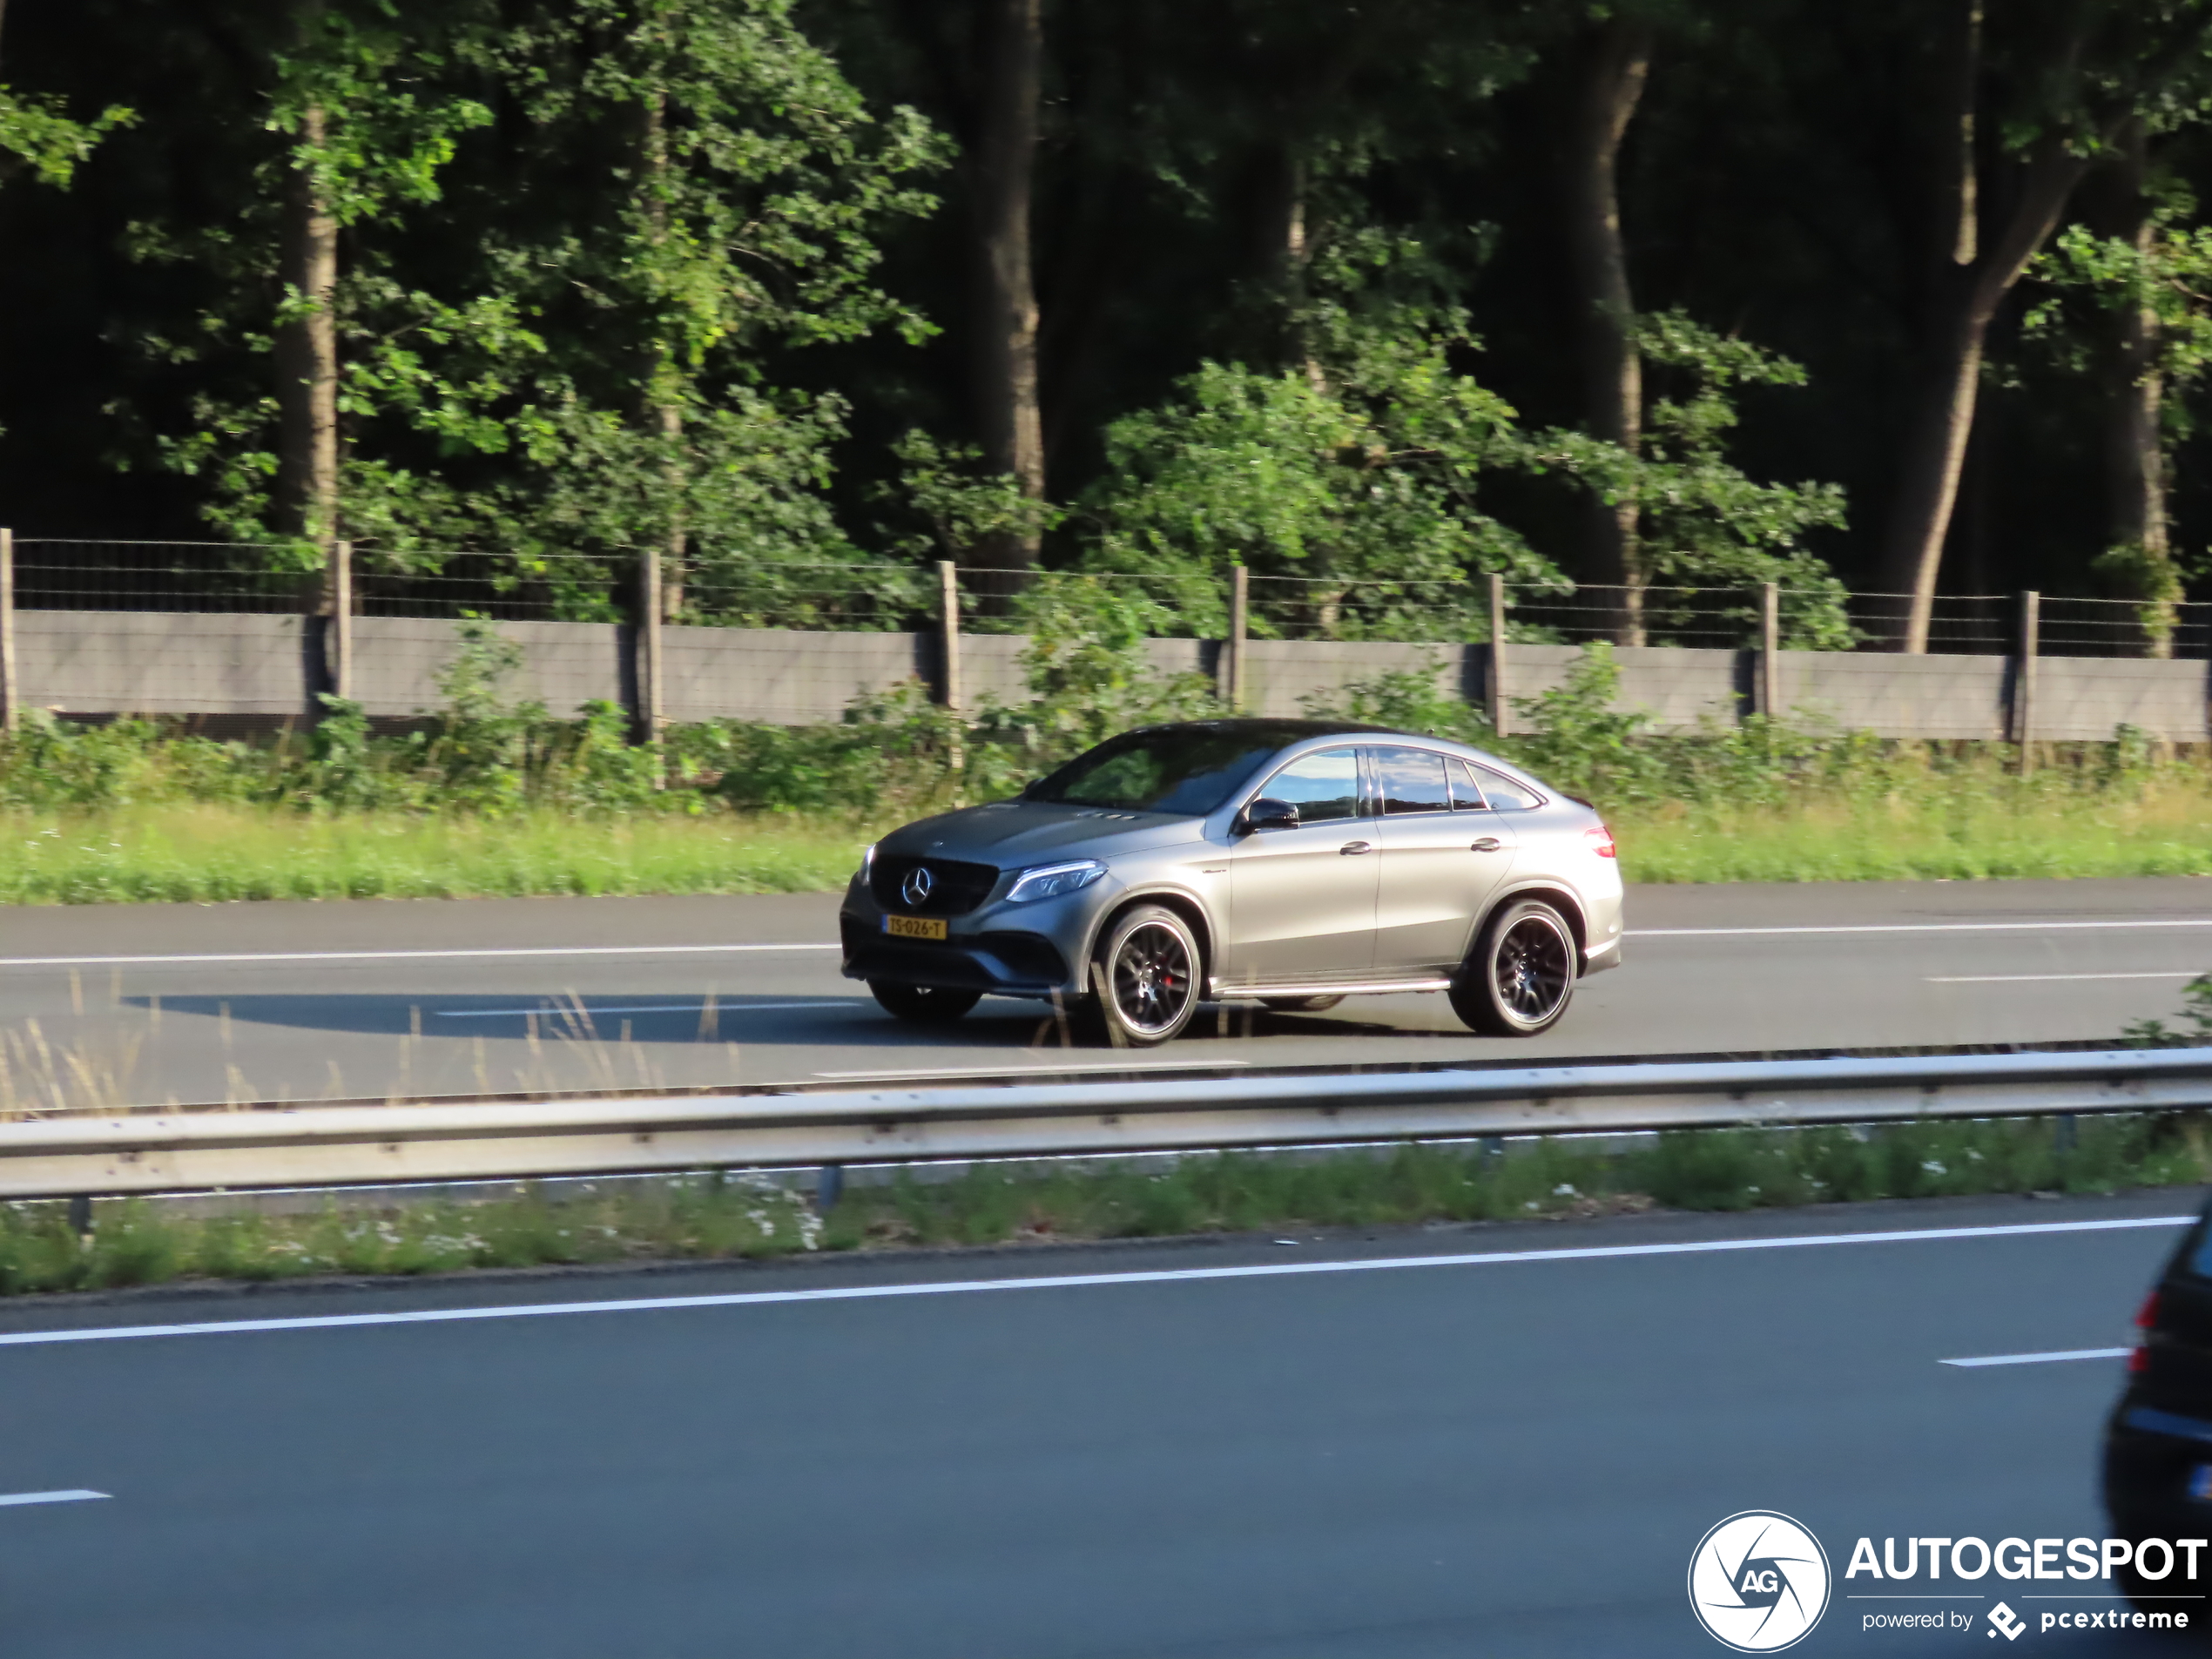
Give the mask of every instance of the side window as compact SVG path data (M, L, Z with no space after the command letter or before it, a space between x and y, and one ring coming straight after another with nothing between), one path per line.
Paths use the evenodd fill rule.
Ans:
M1486 807L1487 803L1471 763L1457 759L1450 759L1447 764L1453 806L1459 810L1480 810Z
M1258 792L1258 795L1285 801L1298 806L1301 825L1353 818L1359 814L1359 774L1356 751L1348 748L1307 754L1277 772Z
M1544 804L1542 799L1527 786L1487 768L1476 768L1480 782L1490 806L1495 810L1506 812L1534 809Z
M1369 751L1373 764L1382 813L1386 817L1421 813L1445 812L1451 808L1451 798L1447 781L1444 758L1433 752L1407 748L1379 747Z

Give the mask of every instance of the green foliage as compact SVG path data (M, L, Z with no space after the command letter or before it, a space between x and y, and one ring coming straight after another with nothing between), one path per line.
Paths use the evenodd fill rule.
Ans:
M1515 582L1567 586L1556 567L1477 503L1482 475L1519 464L1524 451L1509 405L1452 365L1453 352L1473 348L1455 315L1428 327L1404 319L1396 329L1369 326L1337 314L1308 363L1277 372L1211 361L1183 380L1168 404L1117 420L1106 429L1107 475L1084 502L1091 536L1085 568L1181 579L1177 606L1198 632L1219 631L1219 577L1231 564L1305 583L1301 598L1257 604L1251 625L1261 634L1292 628L1347 638L1399 637L1412 615L1435 627L1438 611L1461 606L1459 622L1443 621L1444 637L1482 638L1487 623L1468 582L1480 572L1501 572Z
M1634 338L1656 379L1678 388L1676 395L1656 397L1647 408L1639 451L1633 455L1588 434L1556 429L1532 441L1529 465L1572 476L1608 504L1630 499L1640 508L1638 557L1644 578L1656 587L1749 588L1772 582L1784 590L1782 618L1786 643L1798 649L1848 649L1855 637L1844 610L1844 587L1804 543L1811 531L1844 526L1844 499L1838 485L1808 482L1794 486L1756 483L1726 459L1726 440L1738 421L1734 394L1743 387L1803 387L1807 380L1801 366L1743 341L1716 335L1677 310L1635 319ZM1668 621L1663 594L1649 601L1656 624ZM1748 632L1757 624L1748 605L1738 617Z
M2193 979L2183 989L2184 1006L2178 1017L2186 1023L2178 1029L2156 1018L2133 1022L2123 1030L2122 1040L2129 1046L2155 1048L2212 1046L2212 974Z
M894 547L916 560L941 558L968 565L977 550L995 538L1036 536L1056 528L1067 516L1062 509L1025 495L1016 476L986 471L980 449L973 446L943 444L919 429L907 432L891 447L900 469L896 483L878 486L875 498L900 509L904 516L922 529L893 533Z
M106 133L135 122L135 112L118 105L111 105L89 124L70 120L59 98L17 92L0 84L0 162L10 158L30 170L44 183L65 187L72 182L76 166L86 159Z

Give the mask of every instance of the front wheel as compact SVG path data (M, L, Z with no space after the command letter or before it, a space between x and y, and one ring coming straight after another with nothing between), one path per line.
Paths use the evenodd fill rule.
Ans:
M1108 1040L1116 1046L1149 1047L1168 1042L1185 1029L1198 1006L1200 950L1188 924L1174 912L1159 906L1140 906L1117 917L1107 929L1092 961L1096 1021L1103 1024Z
M955 1022L969 1011L981 997L979 991L941 987L911 985L885 981L869 981L868 989L881 1007L900 1021L910 1023L935 1025Z
M1528 1036L1548 1029L1561 1017L1572 995L1578 958L1570 929L1561 914L1550 905L1533 900L1507 903L1491 918L1448 994L1454 1012L1469 1028L1491 1035Z

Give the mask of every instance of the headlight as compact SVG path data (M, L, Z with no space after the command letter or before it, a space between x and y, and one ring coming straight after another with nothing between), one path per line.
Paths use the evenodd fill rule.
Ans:
M858 879L864 886L869 883L872 875L873 863L876 849L875 844L869 844L863 850Z
M1088 860L1042 867L1024 873L1009 891L1006 902L1025 902L1060 896L1080 890L1105 875L1105 866L1096 860Z

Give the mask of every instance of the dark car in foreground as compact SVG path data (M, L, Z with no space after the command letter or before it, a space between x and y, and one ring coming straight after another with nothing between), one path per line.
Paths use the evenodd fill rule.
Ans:
M845 967L895 1016L921 1022L958 1019L987 994L1057 1001L1121 1043L1146 1046L1175 1037L1204 1000L1252 999L1275 1008L1318 1010L1352 995L1440 991L1475 1030L1529 1035L1557 1022L1579 978L1621 960L1622 888L1612 838L1595 810L1481 750L1419 734L1332 721L1235 718L1143 727L1102 744L1008 799L907 825L868 849L840 917Z
M2166 1541L2144 1563L2115 1563L2114 1586L2145 1608L2187 1609L2193 1627L2212 1626L2204 1595L2212 1584L2212 1561L2204 1551L2174 1550L2176 1541L2212 1539L2212 1205L2182 1239L2136 1316L2137 1342L2130 1356L2125 1389L2108 1421L2104 1456L2103 1490L2113 1539Z

